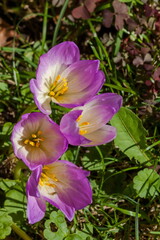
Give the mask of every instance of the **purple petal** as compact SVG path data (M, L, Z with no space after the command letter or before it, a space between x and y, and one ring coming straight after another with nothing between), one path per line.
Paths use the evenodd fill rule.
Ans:
M54 200L46 197L44 197L44 199L57 208L63 212L66 217L69 221L72 221L74 216L75 211L74 207L70 206L69 206L62 201L60 199L58 195L54 195Z
M33 224L39 221L43 218L45 214L46 208L45 200L41 198L38 198L28 195L27 210L27 216L30 224Z
M70 71L66 77L67 78L69 78L69 85L68 89L65 94L64 94L57 99L60 105L66 107L70 108L82 105L89 100L98 93L98 92L101 88L105 80L104 74L102 71L98 70L99 62L98 60L90 61L90 66L88 61L86 59L86 67L85 64L85 60L84 60L71 65L69 69ZM80 70L79 71L78 65L80 65ZM80 62L84 63L80 64ZM73 68L77 67L77 69ZM68 69L65 70L68 71Z
M58 195L62 202L66 203L69 206L71 206L75 208L75 210L78 210L83 208L92 203L92 192L88 179L82 175L80 179L79 179L74 178L73 180L71 176L72 181L70 183L70 188L69 188L64 191L58 191ZM68 173L70 176L72 173L76 176L77 174L79 177L80 173L74 173L79 170L75 168L69 170Z
M32 172L31 176L29 178L26 186L26 190L28 195L36 197L40 197L40 194L38 190L38 186L40 175L42 171L42 166L41 166L37 168L33 171Z
M85 134L85 137L91 141L89 144L83 144L82 146L88 147L89 146L95 146L104 144L109 142L113 140L116 136L116 128L113 127L109 125L106 125L101 128L97 130L96 131L89 134Z
M62 211L70 221L73 219L74 211L85 207L92 202L92 192L88 179L85 177L89 175L89 171L85 171L78 167L74 164L64 160L62 160L54 163L50 165L47 166L53 169L53 175L55 175L58 180L57 183L55 181L55 187L52 189L48 189L48 193L45 188L42 186L40 189L41 194L45 200L49 202L56 207ZM48 170L50 175L52 172L52 170Z
M91 142L84 137L79 134L79 128L77 123L76 120L81 114L83 112L80 110L74 110L64 115L61 120L60 125L60 129L61 131L67 139L69 143L69 144L74 145L79 145L88 143Z
M30 82L30 89L34 96L34 100L38 108L41 112L45 114L50 115L52 111L51 110L50 104L51 100L51 98L47 95L45 91L41 91L37 86L37 80L35 79L31 79Z
M63 70L71 64L79 60L80 56L79 50L77 46L74 42L67 41L59 44L50 49L47 53L42 55L40 58L39 66L38 67L36 77L37 81L37 86L41 85L41 81L44 81L44 77L48 71L49 68L54 68L54 64L59 70L57 70L57 75L59 74L58 72Z
M96 105L98 105L102 108L103 107L107 107L105 106L112 108L114 110L114 114L115 113L119 110L122 105L122 97L120 95L113 93L105 93L103 94L97 95L95 96L90 100L86 103L84 109L86 108L87 109Z

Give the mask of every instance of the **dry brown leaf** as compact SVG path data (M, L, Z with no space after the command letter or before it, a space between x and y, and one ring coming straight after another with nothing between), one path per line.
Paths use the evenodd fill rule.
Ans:
M11 39L9 38L17 37L18 35L12 26L7 23L1 18L0 19L0 47L2 47L6 46L10 44L9 40Z

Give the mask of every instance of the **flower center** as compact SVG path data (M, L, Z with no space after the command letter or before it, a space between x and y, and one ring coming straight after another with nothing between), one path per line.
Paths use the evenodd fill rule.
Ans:
M80 121L82 117L82 115L81 115L75 120L78 122L79 128L79 134L82 135L86 134L88 131L86 128L86 125L87 127L90 123L86 121L87 122L80 122Z
M59 181L55 175L54 176L53 172L49 171L51 169L47 166L44 166L42 170L42 171L39 181L40 186L44 186L45 185L55 188L56 185L54 184Z
M63 95L68 89L68 85L67 80L68 79L62 78L62 80L60 75L58 75L55 80L53 84L51 85L50 90L48 94L51 97L57 98L59 95Z
M45 140L44 139L44 138L40 136L42 133L43 132L39 131L35 134L32 134L30 139L26 139L24 140L24 144L29 145L33 147L40 147L40 143Z

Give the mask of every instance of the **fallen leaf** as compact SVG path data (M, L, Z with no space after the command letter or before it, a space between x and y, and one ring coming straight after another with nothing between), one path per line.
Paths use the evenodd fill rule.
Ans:
M17 37L18 35L12 26L10 25L1 18L0 19L0 47L6 46L9 45L10 41L9 43L10 38Z

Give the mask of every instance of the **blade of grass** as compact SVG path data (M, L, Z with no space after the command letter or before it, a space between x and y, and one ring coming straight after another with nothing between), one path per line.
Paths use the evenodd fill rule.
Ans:
M61 21L64 15L68 5L69 0L66 0L61 10L60 15L57 22L53 36L52 45L53 47L56 43L56 40L58 33L61 23Z
M45 4L44 15L43 22L42 37L42 44L41 55L43 53L46 40L47 26L48 12L48 2L47 0Z
M115 89L126 92L132 93L132 94L136 95L136 92L134 90L126 88L112 84L109 83L105 83L104 86L105 86Z
M97 46L99 50L99 54L101 57L103 51L103 53L108 63L109 69L112 70L112 66L110 61L109 56L106 50L101 41L98 37L94 27L89 18L87 21L91 31L92 31L93 35L94 39L95 38L97 45ZM103 61L103 57L102 55L102 59Z
M139 221L138 217L139 213L139 203L137 202L136 206L136 210L135 223L135 239L138 240L139 240Z

